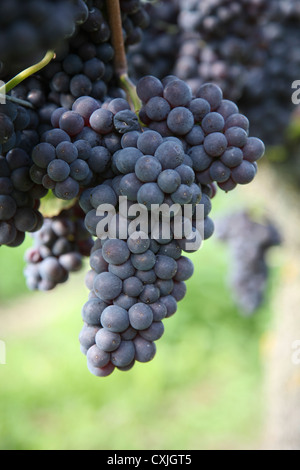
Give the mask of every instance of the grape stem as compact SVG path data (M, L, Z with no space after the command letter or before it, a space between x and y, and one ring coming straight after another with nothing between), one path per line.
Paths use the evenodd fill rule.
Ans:
M137 95L135 86L128 76L128 64L126 54L122 25L122 20L120 4L120 0L106 0L107 11L111 32L112 44L115 52L114 61L114 66L115 72L120 82L121 87L124 89L131 102L135 112L137 113L141 108L141 103Z
M8 95L7 94L6 99L9 101L18 105L29 108L30 109L35 109L32 103L28 102L29 101L24 100Z
M126 92L130 99L135 112L137 113L140 111L141 107L141 103L136 92L136 87L129 77L128 74L124 74L119 77L119 79L122 87Z
M120 4L119 0L106 0L108 18L112 36L112 45L114 49L115 53L114 59L115 71L118 77L128 74L128 66L125 48L123 32L122 25L122 21Z
M0 89L0 95L4 95L10 91L23 81L30 77L32 75L36 73L48 65L55 56L55 52L53 51L48 51L47 53L42 60L38 63L29 67L18 74L4 85Z

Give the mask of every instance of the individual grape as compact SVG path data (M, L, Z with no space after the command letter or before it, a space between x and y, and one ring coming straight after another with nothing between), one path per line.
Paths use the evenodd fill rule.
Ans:
M180 258L181 254L181 249L179 245L177 240L173 240L168 243L168 244L161 246L160 247L158 253L158 254L170 257L176 260Z
M112 112L103 108L101 108L94 111L94 112L91 116L89 121L92 129L98 133L101 134L108 134L113 131L113 118L114 116Z
M245 146L248 140L248 136L247 132L243 129L239 127L230 127L230 128L226 130L225 135L226 138L229 146L232 146L241 148Z
M153 321L153 313L150 307L147 305L143 303L137 303L132 307L130 308L128 312L130 324L134 329L139 330L143 330L149 328Z
M137 336L133 341L135 348L135 357L137 361L143 363L150 362L154 357L156 353L156 346L154 342L148 341L140 336Z
M141 254L132 254L131 257L131 261L135 269L142 271L148 271L152 269L155 266L156 260L155 254L150 250L148 250Z
M214 161L210 167L210 175L213 181L215 181L221 183L227 181L230 176L231 173L229 168L222 163L222 162L218 160L219 161Z
M105 65L102 61L95 57L86 61L84 64L83 71L86 76L93 82L98 80L102 78L105 72Z
M167 124L168 128L176 135L183 136L190 132L194 125L194 118L192 113L187 108L178 106L170 111L169 115L168 113Z
M87 353L87 357L88 363L97 368L101 368L106 367L110 360L110 354L107 352L101 349L99 349L97 345L93 345L92 347L88 349Z
M213 235L214 231L214 224L213 220L209 217L207 217L204 221L204 240L206 240L210 238Z
M160 173L157 180L157 183L160 188L164 193L171 194L175 192L179 187L181 183L181 178L177 171L169 169L170 170L165 170Z
M130 256L130 252L125 241L116 239L107 240L104 245L102 251L102 255L105 261L110 264L120 265L124 263L128 260Z
M237 183L234 182L232 178L229 178L228 180L223 183L218 183L218 187L224 191L227 192L231 191L236 188L237 184Z
M141 254L145 252L149 249L150 245L150 240L148 236L145 232L133 232L129 237L127 241L127 245L131 253L136 254Z
M142 281L136 277L133 276L128 278L124 280L123 285L123 292L127 295L131 297L138 297L141 293L144 287Z
M105 366L101 368L97 367L94 367L88 360L87 365L88 369L91 373L97 377L105 377L109 376L114 372L115 368L115 366L110 362Z
M14 171L15 169L24 167L28 166L32 163L30 158L28 154L23 150L19 148L15 148L11 150L6 154L6 160L8 164L10 171Z
M114 207L117 205L117 199L116 195L114 191L110 186L103 184L102 185L96 186L92 191L90 196L90 200L92 205L95 209L98 209L98 207L104 204L108 204Z
M57 147L59 143L63 142L68 141L70 142L71 140L70 136L62 129L53 129L47 131L43 134L41 139L43 143L47 143L51 145L56 148Z
M223 154L221 157L220 161L229 168L233 168L237 166L242 163L243 159L243 153L241 149L236 147L229 147Z
M162 137L158 132L149 130L148 131L138 135L138 137L136 143L137 148L145 155L154 155L158 147L163 143L163 139Z
M92 81L86 76L82 74L77 74L71 79L70 86L70 91L72 95L76 98L86 95L89 96L92 91Z
M116 98L109 102L108 107L107 109L113 113L115 116L119 111L129 110L131 109L129 104L126 99L120 98Z
M132 363L134 361L135 357L135 349L134 345L132 341L121 341L120 347L111 353L111 360L113 364L117 367L125 367Z
M97 347L101 350L106 352L110 352L114 351L118 348L121 343L121 338L120 334L112 332L112 331L106 328L100 328L95 337L95 340Z
M263 142L261 140L254 137L249 137L247 140L245 145L242 150L243 152L244 159L252 163L262 158L265 152L265 146Z
M212 83L206 83L200 87L196 95L197 98L201 98L207 101L211 107L211 111L216 111L219 107L221 104L223 97L223 93L220 87Z
M152 311L153 315L153 321L160 321L167 317L167 309L166 305L162 302L161 303L161 298L160 300L156 302L149 305Z
M192 161L193 167L193 168L196 172L200 172L206 170L211 164L213 160L211 156L207 153L203 145L198 145L200 146L195 146L190 149L188 153Z
M82 311L82 315L83 321L91 325L99 325L102 312L109 305L97 298L92 298L94 299L91 299L83 306Z
M121 334L121 336L122 340L129 341L134 339L137 335L137 330L131 327L129 327L126 331Z
M207 153L209 155L213 157L218 157L222 155L225 151L228 145L226 137L222 133L218 132L214 132L206 136L205 140L204 141L204 149Z
M73 111L68 111L62 115L59 121L59 125L60 129L64 130L68 135L72 137L78 134L83 130L84 126L84 120L81 115Z
M56 158L55 148L52 144L42 142L36 146L33 150L32 155L32 159L35 164L39 167L42 168L47 169L48 165Z
M114 299L119 296L122 291L122 282L120 278L113 274L109 272L104 272L99 274L95 277L94 284L94 290L96 294L100 299L105 301L109 300L110 301Z
M16 214L17 206L14 199L11 196L7 195L0 195L0 220L2 221L6 221L12 218Z
M166 141L159 146L155 152L155 156L157 157L161 164L163 169L174 169L178 166L182 164L184 160L184 151L181 145L176 142Z
M151 76L145 76L139 80L136 86L136 90L139 97L142 101L143 102L148 102L152 97L161 96L163 95L163 86L159 79L155 77Z
M88 177L90 173L90 169L88 165L84 160L78 159L77 160L73 162L70 166L70 176L75 180L79 182L84 182Z
M140 135L141 134L137 131L129 131L122 135L121 142L121 146L122 148L133 147L137 147L137 142Z
M55 189L55 195L59 198L65 200L71 200L75 198L78 194L80 188L78 182L77 182L72 178L68 177L65 181L59 182L56 184Z
M162 121L166 119L171 110L171 108L168 102L163 98L159 96L155 96L148 101L145 106L145 111L149 119L153 121Z
M168 82L164 89L163 94L164 98L168 101L172 108L186 106L191 102L192 98L192 91L190 87L182 80L177 79L172 81Z
M126 330L129 326L129 316L128 312L124 309L115 305L107 306L101 315L101 323L104 328L114 333L120 333Z
M225 124L225 130L226 130L232 127L236 127L244 129L247 133L249 132L249 128L250 126L249 121L247 117L239 113L234 113L236 114L232 114L226 119Z
M88 164L90 168L94 173L99 174L103 173L106 170L111 159L111 157L110 153L106 148L102 146L96 145L91 151L91 155L88 160Z
M194 125L191 130L192 131L189 132L185 135L185 139L188 145L190 146L194 146L201 145L203 142L205 137L204 133L202 129L199 125Z
M90 348L95 344L95 337L98 331L99 331L99 327L90 325L84 324L79 336L79 340L81 345L86 351Z
M128 278L133 276L135 271L134 267L131 261L127 260L126 262L120 265L116 265L110 264L109 267L109 272L116 275L118 278L124 280Z
M16 212L14 216L14 223L17 230L23 232L30 232L34 230L37 224L38 220L37 213L33 209L24 207L26 208L21 208L16 210Z
M66 180L70 174L70 167L66 161L58 159L55 159L49 164L47 169L48 175L53 181L58 182L62 182Z
M164 255L158 255L156 259L156 263L154 269L155 272L158 278L165 280L169 280L171 279L176 275L178 267L177 262L171 257Z
M7 143L14 133L14 126L12 121L5 114L1 113L0 114L0 144L4 144Z
M131 297L125 294L119 294L121 295L114 300L114 305L118 306L125 309L125 310L129 310L137 301L137 299L133 297Z
M153 284L156 282L157 278L157 277L153 269L150 269L146 271L138 270L135 272L135 276L145 285L146 284Z
M66 141L67 142L61 142L56 148L56 156L57 158L66 162L69 164L73 163L78 157L78 151L76 145L75 145L70 142Z
M182 281L186 281L191 278L194 272L194 266L192 261L188 258L184 256L181 256L177 261L177 271L175 276L174 277L174 281L178 281L178 282Z
M172 279L166 280L161 279L157 279L157 280L155 283L155 285L159 288L161 297L162 296L165 296L169 294L171 294L172 290L173 290L174 284ZM177 266L176 269L177 271Z
M171 197L173 202L176 204L185 205L183 204L188 204L191 202L193 194L191 189L190 186L184 185L186 184L181 184L176 191L172 193Z
M180 178L180 183L190 186L194 183L195 179L195 174L193 170L190 166L183 164L176 168L176 172L179 174Z
M129 173L131 174L124 175L120 182L119 191L120 189L120 194L127 197L129 201L133 201L136 202L138 197L138 193L139 191L142 187L142 183L137 177L135 173Z
M132 173L136 170L135 169L136 164L140 158L141 157L143 156L142 152L135 148L128 147L119 151L117 154L116 161L116 165L119 171L124 174Z
M224 128L225 124L224 118L222 116L219 112L211 112L206 115L203 119L201 125L202 128L205 133L208 134L216 132L222 132Z
M174 281L174 287L172 291L171 290L171 295L175 298L177 302L180 302L185 296L187 291L187 287L185 282L183 281Z
M140 130L140 126L139 122L138 117L133 111L129 110L124 110L120 111L114 115L113 122L115 128L118 133L122 134L126 133L130 131L138 131Z
M240 184L247 184L251 182L254 178L256 174L256 171L254 165L250 162L246 160L242 160L244 161L239 165L232 169L232 178L235 183Z
M5 221L0 220L0 245L8 245L12 243L13 243L16 238L17 234L17 231L15 227L12 223Z
M41 263L39 268L39 272L42 279L47 281L51 281L55 283L58 283L63 279L64 275L64 271L58 260L54 257L49 257L44 260Z
M193 115L196 123L200 122L209 112L210 114L211 108L209 103L206 99L200 98L195 98L189 103L189 108Z
M177 307L177 303L176 300L172 295L169 295L161 297L160 301L165 305L167 309L167 313L166 318L168 318L176 313L178 305Z
M134 170L136 175L140 181L145 182L156 182L157 178L161 173L162 167L159 161L154 157L150 155L144 155L137 159Z
M137 199L138 203L144 205L149 210L151 210L151 206L154 205L160 205L163 203L164 199L164 194L161 190L157 184L152 182L153 183L146 183L139 188L137 195Z
M143 290L140 295L139 298L140 301L146 304L150 304L155 302L159 300L161 294L159 288L152 284L146 284L143 289Z
M150 342L153 342L158 340L163 336L164 332L164 325L162 321L155 321L157 322L153 322L149 328L145 330L140 331L139 334L142 338Z

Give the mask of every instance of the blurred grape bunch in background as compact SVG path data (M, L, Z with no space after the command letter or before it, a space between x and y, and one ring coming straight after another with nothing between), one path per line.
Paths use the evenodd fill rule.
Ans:
M245 211L241 211L219 218L216 222L216 237L227 245L230 251L229 280L234 299L242 314L246 315L250 315L256 312L262 305L265 299L269 276L268 253L271 248L281 244L281 236L277 228L274 223L268 220L257 222L254 217Z

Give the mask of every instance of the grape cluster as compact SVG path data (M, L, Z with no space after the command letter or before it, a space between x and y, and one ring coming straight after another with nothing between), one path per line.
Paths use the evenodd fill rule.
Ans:
M143 103L143 106L140 117L150 129L158 130L163 136L176 136L183 141L185 151L192 163L192 167L195 172L196 182L202 184L210 184L214 182L224 191L229 191L235 188L237 184L248 184L254 179L257 169L257 161L264 155L265 149L263 142L259 139L254 137L249 137L249 121L239 110L236 104L230 100L224 99L222 91L216 84L208 83L201 86L194 96L190 87L183 81L171 75L161 82L153 76L146 76L137 83L137 91Z
M129 71L131 78L137 81L144 76L151 74L161 79L169 74L173 69L177 59L177 51L180 46L181 39L180 30L178 25L179 3L177 0L162 0L155 3L146 3L145 8L149 18L148 24L145 22L142 40L137 44L128 48L128 59Z
M264 301L269 278L269 269L267 256L272 247L280 245L281 241L281 236L274 224L268 220L262 223L256 221L246 212L238 212L229 215L216 221L216 237L228 245L231 254L230 261L230 285L234 299L241 312L245 315L251 315L257 311Z
M178 20L181 32L180 48L173 73L188 83L195 92L205 82L212 81L222 88L225 98L235 101L251 122L253 132L268 145L278 144L282 142L294 108L291 99L291 85L300 74L299 49L300 45L298 32L300 19L298 2L293 0L284 1L246 0L240 2L225 0L207 1L199 1L190 0L181 2L181 10Z
M61 1L55 0L26 0L26 2L19 0L2 0L0 7L0 77L3 78L12 73L18 72L38 61L40 61L49 49L55 49L65 39L69 37L73 34L77 24L83 23L87 18L88 12L88 8L86 4L83 0L65 0Z
M76 100L70 112L64 108L59 108L54 111L51 118L53 129L45 132L41 138L41 142L33 148L32 157L34 164L31 170L39 172L41 185L53 191L54 195L60 199L67 200L73 199L79 195L80 190L106 178L110 169L112 153L119 148L123 130L140 129L138 119L134 112L130 110L129 102L121 98L111 99L101 105L97 100L88 96L84 96Z
M83 258L89 256L93 243L92 237L90 237L84 225L84 220L82 212L78 206L75 206L70 209L62 211L59 215L52 218L45 218L43 225L36 233L32 234L33 242L33 247L26 251L25 258L27 264L24 272L28 288L32 290L49 291L54 289L58 285L67 281L70 273L79 271L83 266Z
M269 0L242 0L238 1L226 0L200 0L180 0L181 4L181 12L179 16L179 23L184 30L188 31L191 29L200 30L202 36L205 41L213 41L217 38L219 39L226 38L230 35L248 38L252 33L253 26L260 23L264 13L269 5Z
M31 157L25 151L20 148L13 148L5 156L0 156L0 245L7 245L13 247L21 245L24 241L26 232L33 232L39 229L43 223L43 217L39 211L40 199L47 194L47 190L32 180L30 171L32 163Z
M8 101L6 103L0 105L0 154L4 155L8 152L14 148L19 146L21 142L22 138L22 131L30 127L31 121L31 116L29 110L18 104Z
M146 76L137 83L137 92L143 104L140 116L145 124L142 130L128 128L121 138L121 147L111 155L111 176L97 186L85 189L80 196L80 205L86 214L85 226L96 240L90 256L90 269L86 277L86 285L90 291L89 298L82 311L84 325L80 334L80 343L90 371L100 377L110 375L115 369L128 370L137 362L149 362L156 354L156 341L160 339L164 332L163 320L175 314L178 302L186 295L186 281L194 274L193 262L184 254L197 251L204 241L212 236L215 227L210 214L216 189L215 182L226 191L233 189L232 178L244 185L252 180L256 172L253 162L262 156L264 149L261 140L248 137L248 123L245 116L239 114L236 105L223 99L221 89L215 85L208 84L199 90L199 96L194 97L189 86L175 77L168 77L162 82L153 76ZM224 154L231 164L224 188L215 169ZM208 159L209 174L199 167ZM230 119L228 129L234 129L226 134L225 123ZM251 179L247 170L247 164L251 169Z
M177 242L162 245L150 239L145 233L135 232L127 240L115 239L97 240L91 254L90 263L91 269L86 276L86 284L90 291L89 299L83 308L82 313L84 325L80 334L80 342L83 353L86 354L88 367L93 374L100 377L110 375L115 368L125 371L131 369L136 362L146 363L153 359L156 353L156 341L162 337L164 332L163 320L173 315L177 309L177 302L183 299L186 293L185 281L193 275L193 265L189 258L181 255L181 250Z

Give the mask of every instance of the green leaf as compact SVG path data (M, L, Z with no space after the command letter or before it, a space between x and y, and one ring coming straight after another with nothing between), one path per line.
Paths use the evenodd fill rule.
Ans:
M50 218L54 217L58 215L64 210L70 209L72 207L77 203L78 199L76 198L72 200L64 200L57 198L50 190L47 195L41 200L41 204L39 209L42 214L45 218Z

